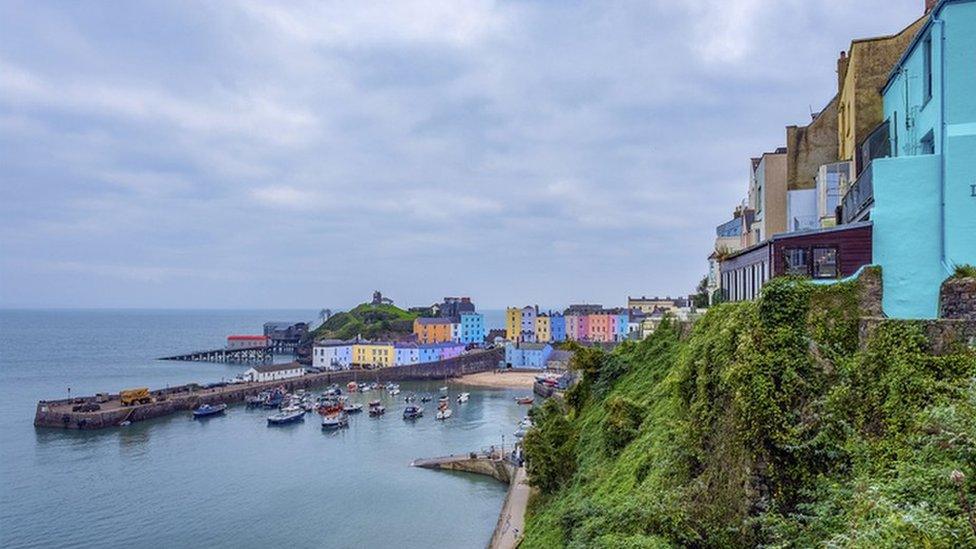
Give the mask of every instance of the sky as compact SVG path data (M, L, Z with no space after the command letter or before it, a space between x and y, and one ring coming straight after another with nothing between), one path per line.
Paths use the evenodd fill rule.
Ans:
M449 295L469 295L482 309L531 304L554 308L581 302L623 306L628 295L690 294L705 272L717 225L727 220L747 189L749 157L785 144L785 125L804 123L836 93L836 58L853 38L895 33L921 15L923 0L649 0L641 2L524 2L479 0L367 2L267 1L49 2L0 0L0 307L273 308L350 308L378 289L401 305L427 305Z

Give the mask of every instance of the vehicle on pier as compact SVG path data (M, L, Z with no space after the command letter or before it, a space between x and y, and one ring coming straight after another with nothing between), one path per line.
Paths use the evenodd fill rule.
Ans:
M220 403L215 405L204 404L193 410L193 418L197 419L209 417L224 413L228 405L224 403Z
M321 422L322 428L326 430L336 430L348 427L348 415L344 412L339 412L339 413L323 416Z
M423 408L419 406L415 405L409 405L404 409L403 416L404 419L415 419L419 418L423 416Z
M293 411L282 411L267 417L268 426L281 425L303 421L304 420L305 411L300 409Z
M147 404L151 402L152 398L148 388L146 387L127 389L120 391L120 401L123 406L128 406L138 404Z

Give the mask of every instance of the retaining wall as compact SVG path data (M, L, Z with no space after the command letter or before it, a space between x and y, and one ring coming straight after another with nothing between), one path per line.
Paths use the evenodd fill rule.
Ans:
M932 354L937 355L942 355L954 352L963 347L968 347L976 349L976 320L948 319L926 320L915 320L893 319L874 317L865 317L860 319L859 332L859 342L861 349L866 348L867 343L874 332L880 325L887 323L908 323L920 326L928 340Z

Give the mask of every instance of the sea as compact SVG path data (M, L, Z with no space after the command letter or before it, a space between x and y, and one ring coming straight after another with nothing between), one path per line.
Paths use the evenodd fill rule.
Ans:
M402 383L398 398L382 393L389 413L379 419L363 413L352 416L348 430L324 433L314 415L302 423L279 427L267 427L266 412L234 404L225 415L197 421L185 413L105 430L86 432L36 428L31 424L37 401L142 386L155 388L192 382L206 383L234 377L247 368L239 365L158 361L157 357L223 346L226 335L260 333L265 321L314 321L318 312L307 310L253 311L155 310L1 310L0 323L0 547L206 547L373 548L484 547L489 540L507 488L491 478L471 474L426 470L409 466L417 458L463 453L512 442L512 434L525 411L513 399L526 391L473 388L447 382L451 396L467 390L472 396L448 421L435 421L433 412L414 422L402 420L403 396L411 392L437 392L442 383ZM503 311L486 314L490 328L503 321ZM353 398L365 402L381 393L369 393Z

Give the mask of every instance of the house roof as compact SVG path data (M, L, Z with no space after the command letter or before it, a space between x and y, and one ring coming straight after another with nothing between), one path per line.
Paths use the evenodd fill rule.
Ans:
M230 335L226 337L229 340L266 340L268 337L261 335Z
M302 366L296 362L289 362L291 363L273 364L265 364L253 366L252 369L260 373L268 373L302 368Z
M440 317L422 317L415 320L422 325L452 324L453 323L452 319L448 318Z

